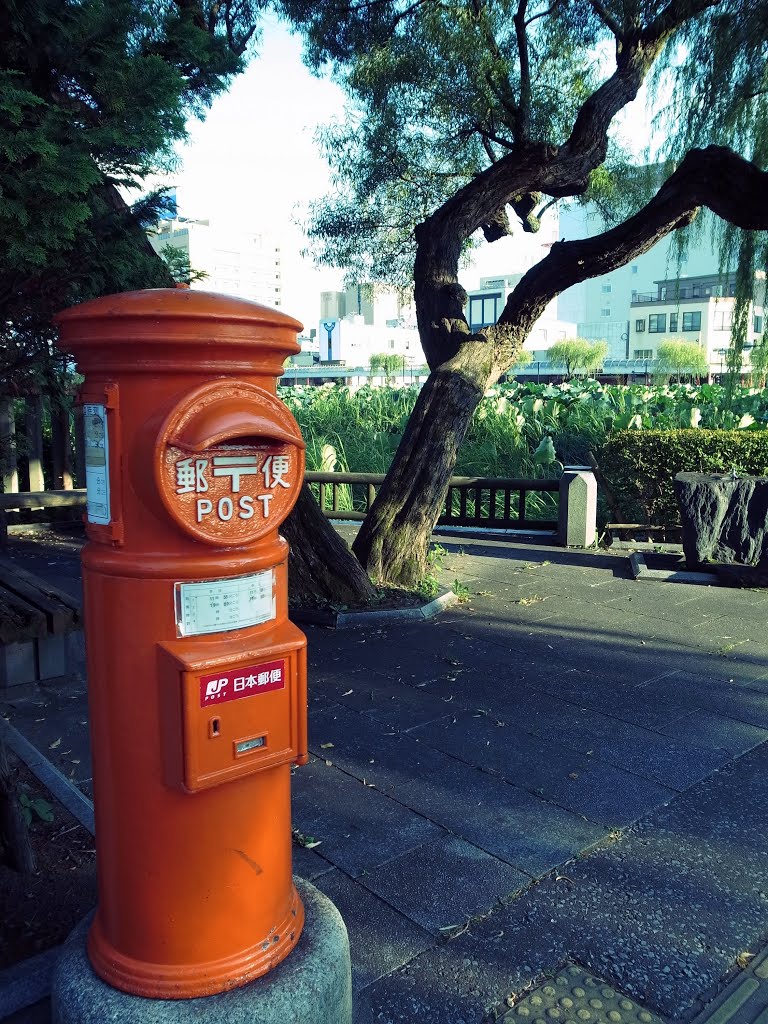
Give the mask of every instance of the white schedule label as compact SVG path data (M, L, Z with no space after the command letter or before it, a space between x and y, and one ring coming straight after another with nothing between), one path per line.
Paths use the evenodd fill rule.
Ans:
M275 617L274 574L271 569L257 574L233 578L175 584L176 621L178 636L189 636L240 629L265 622Z
M100 404L83 404L85 445L86 496L87 520L92 523L106 525L110 523L109 453L106 408Z

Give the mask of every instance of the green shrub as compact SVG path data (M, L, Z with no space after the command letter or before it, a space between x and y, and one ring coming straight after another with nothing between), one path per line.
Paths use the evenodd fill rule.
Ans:
M614 515L619 514L622 521L656 525L678 525L680 520L673 487L674 476L680 472L728 472L734 468L741 473L760 476L768 474L768 431L687 429L683 430L631 430L619 431L607 439L595 452L598 463L615 502Z

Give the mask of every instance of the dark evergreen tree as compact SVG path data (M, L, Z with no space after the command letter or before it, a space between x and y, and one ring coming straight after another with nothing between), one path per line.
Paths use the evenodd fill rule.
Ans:
M50 373L57 365L50 324L52 313L65 306L101 294L143 287L173 285L173 277L145 239L143 227L157 216L163 197L157 194L129 208L116 186L140 186L147 176L170 165L174 143L183 138L188 116L201 113L242 67L245 52L256 32L261 0L34 0L7 0L0 9L0 301L2 349L0 356L0 390L25 386L30 376Z

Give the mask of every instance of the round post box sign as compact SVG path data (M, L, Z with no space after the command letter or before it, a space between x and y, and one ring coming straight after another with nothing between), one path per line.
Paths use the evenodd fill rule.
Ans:
M297 424L287 408L274 396L256 385L228 380L203 385L186 396L167 418L161 429L156 452L155 477L162 500L174 521L196 539L216 546L239 546L249 544L278 528L295 504L303 479L305 446Z

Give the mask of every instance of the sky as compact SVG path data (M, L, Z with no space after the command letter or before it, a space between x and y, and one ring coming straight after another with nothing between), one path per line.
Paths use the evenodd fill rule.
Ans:
M319 292L342 287L342 272L317 269L299 254L304 241L298 223L310 202L323 196L330 188L329 172L314 137L319 125L344 118L342 90L330 81L315 78L301 63L301 40L283 25L271 18L266 21L262 40L246 71L234 79L228 92L215 100L204 121L190 122L188 143L179 148L180 166L170 179L176 184L180 215L195 219L206 219L223 227L272 232L279 236L282 251L284 310L312 328L319 321ZM538 236L515 236L481 248L471 267L462 276L462 283L469 289L477 287L480 276L500 276L530 266L547 253L542 246L551 243L556 226ZM643 118L641 98L624 115L624 134L632 134L634 126Z
M259 51L244 73L234 79L229 91L215 100L204 121L189 124L189 142L179 149L180 169L170 177L176 184L180 215L196 219L206 219L225 228L273 232L280 238L283 262L284 310L311 327L319 318L319 292L341 287L341 272L314 269L311 262L298 256L304 240L296 221L311 200L321 197L330 187L328 169L313 138L318 126L343 115L343 95L332 82L315 79L301 64L301 42L275 21L269 21Z

